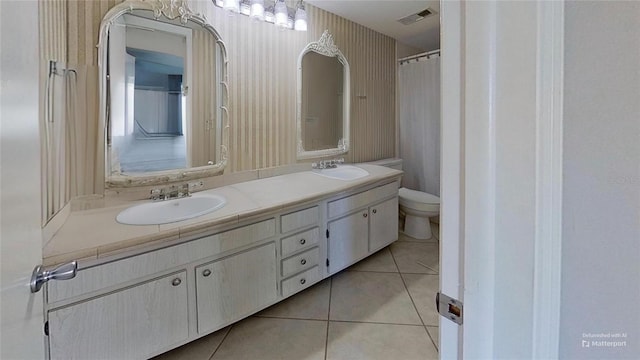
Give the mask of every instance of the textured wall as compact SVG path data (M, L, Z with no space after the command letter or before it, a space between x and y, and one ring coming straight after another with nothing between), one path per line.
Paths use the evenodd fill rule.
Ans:
M251 22L248 17L239 15L229 16L210 2L212 1L189 1L194 12L203 13L220 34L227 46L229 65L230 115L229 164L225 173L291 164L296 163L296 79L298 55L308 42L318 40L325 29L329 30L351 66L351 150L345 158L350 161L359 162L394 156L395 142L395 81L396 77L395 40L335 15L308 5L309 32L281 31L272 24ZM69 67L80 68L86 76L79 78L79 86L84 92L86 109L78 128L75 148L80 158L76 169L66 172L78 185L68 196L96 193L102 193L104 178L102 160L104 150L95 148L97 133L97 45L100 22L105 13L119 0L97 0L93 1L64 1L51 4L45 0L41 4L41 18L42 56L43 62L57 52L65 54Z

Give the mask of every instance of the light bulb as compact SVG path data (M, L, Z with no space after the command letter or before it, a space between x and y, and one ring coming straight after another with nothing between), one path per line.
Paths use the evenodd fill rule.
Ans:
M223 8L231 13L239 13L240 10L239 5L239 1L237 0L223 0Z
M264 0L252 0L251 3L250 18L256 21L263 21L265 18Z
M295 22L294 29L297 31L307 31L307 17L306 12L302 3L300 3L296 11L295 16Z
M274 23L275 21L275 16L273 10L273 8L269 8L271 9L265 10L264 17L265 22Z
M241 2L239 7L240 9L240 13L244 15L250 15L250 5L244 2Z
M286 28L288 25L288 10L284 0L278 0L275 6L275 24L278 26Z

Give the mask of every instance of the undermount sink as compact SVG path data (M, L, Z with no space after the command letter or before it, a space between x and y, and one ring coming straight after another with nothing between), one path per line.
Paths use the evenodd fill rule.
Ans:
M367 171L361 168L355 166L349 165L339 165L335 168L318 169L314 169L311 171L315 174L329 178L348 181L357 179L370 175Z
M213 194L203 194L183 198L146 203L128 208L119 213L116 218L117 223L132 225L156 225L176 222L193 218L210 213L224 207L226 203L226 199L221 196Z

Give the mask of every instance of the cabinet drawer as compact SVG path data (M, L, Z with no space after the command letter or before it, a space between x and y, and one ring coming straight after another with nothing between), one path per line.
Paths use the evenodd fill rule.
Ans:
M51 303L100 290L184 265L191 262L248 245L252 243L273 237L275 233L275 218L267 220L181 244L154 251L93 267L80 270L74 279L63 281L53 281L48 283L48 302Z
M49 342L51 359L89 359L101 357L120 359L147 358L172 345L188 339L188 312L186 271L159 278L159 279L57 310L49 312Z
M294 212L281 216L281 233L287 233L291 231L315 224L317 224L319 220L319 214L318 205L310 208Z
M320 279L319 268L316 266L304 272L294 276L282 281L282 293L284 297L291 295L315 283Z
M344 198L332 201L328 203L328 215L330 219L350 212L357 209L368 206L368 205L384 198L393 196L398 194L398 182L394 182L367 191Z
M296 273L302 270L313 266L318 265L319 251L318 246L312 249L291 257L282 261L282 276L285 277Z
M288 256L293 253L301 249L309 247L314 245L318 242L319 238L319 231L318 226L314 228L306 231L283 239L281 241L281 253L283 258Z

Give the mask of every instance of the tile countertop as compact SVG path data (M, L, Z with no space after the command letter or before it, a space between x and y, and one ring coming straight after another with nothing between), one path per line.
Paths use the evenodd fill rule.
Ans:
M239 183L200 192L224 196L227 200L227 204L219 210L191 219L162 225L126 225L117 223L115 219L118 213L129 207L148 202L148 200L134 201L121 205L89 210L71 212L65 222L43 249L43 265L49 266L74 260L82 260L94 263L99 259L138 249L142 252L153 246L160 247L192 239L194 234L216 227L229 226L252 217L258 216L290 206L322 198L400 176L402 171L375 165L356 164L369 172L368 176L358 179L346 181L328 178L306 171Z

